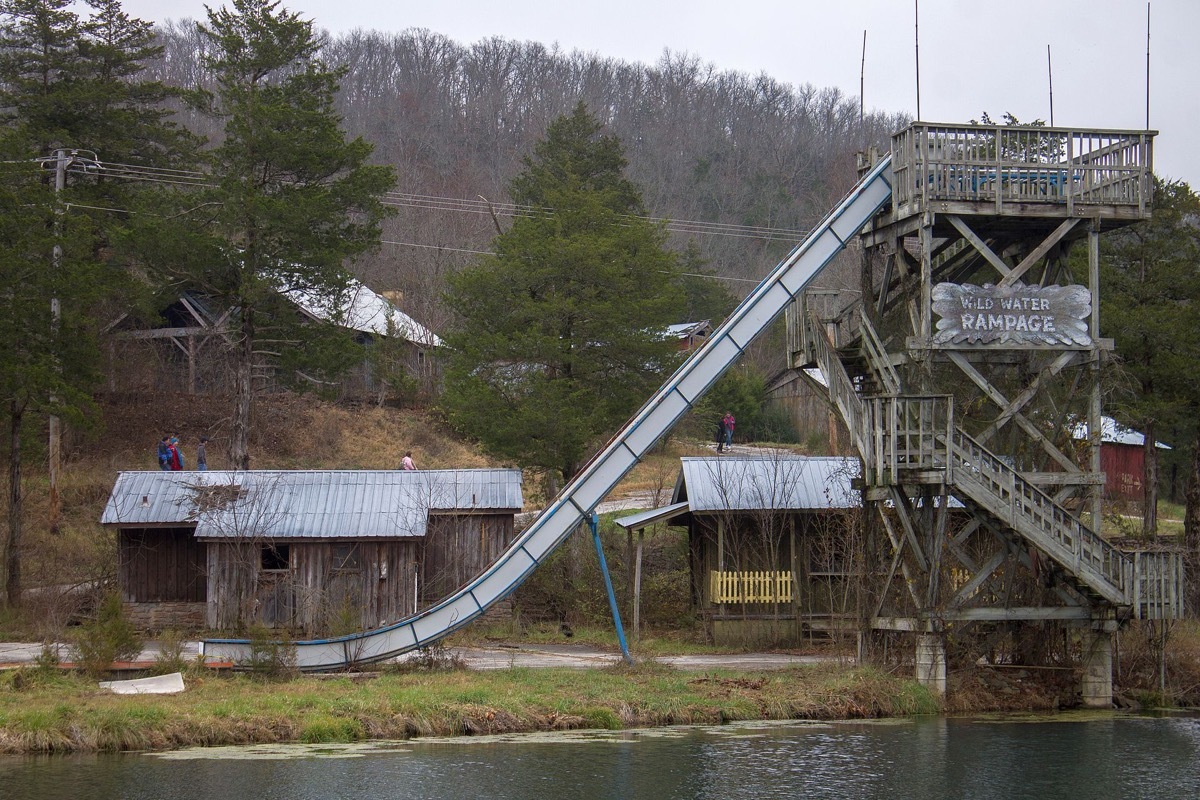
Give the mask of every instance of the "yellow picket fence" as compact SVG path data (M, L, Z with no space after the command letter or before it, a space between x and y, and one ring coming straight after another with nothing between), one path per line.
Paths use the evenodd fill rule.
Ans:
M714 604L737 603L770 603L791 602L793 595L793 579L790 571L710 571L710 598Z

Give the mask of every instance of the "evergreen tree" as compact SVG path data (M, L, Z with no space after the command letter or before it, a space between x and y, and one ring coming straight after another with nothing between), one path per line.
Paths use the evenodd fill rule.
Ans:
M100 318L94 311L102 298L119 294L121 272L112 261L111 243L118 238L130 194L120 182L99 180L96 159L89 153L60 160L54 154L81 148L107 149L123 161L189 152L193 140L169 124L162 104L172 92L135 79L144 59L156 55L149 26L124 16L115 0L93 3L97 15L82 21L66 0L0 0L0 146L5 164L0 181L5 209L0 235L5 290L0 305L3 318L0 388L9 430L9 532L2 558L8 596L15 604L20 594L20 542L23 523L22 456L36 440L21 433L27 428L37 429L47 416L85 421L97 365ZM51 486L50 529L57 527L57 499ZM86 178L71 175L86 169Z
M535 209L494 239L494 253L451 278L447 301L459 318L447 340L452 354L447 367L444 403L452 423L494 454L571 479L594 447L632 413L661 382L665 371L675 362L674 345L662 333L678 314L681 296L674 255L666 250L662 227L647 221L639 190L624 177L625 159L618 139L600 134L601 126L581 103L571 114L554 121L510 189L513 202Z
M248 437L255 365L268 357L287 362L292 374L321 380L300 370L296 357L312 352L329 353L320 336L333 328L314 323L301 334L279 328L296 314L280 292L302 292L335 310L347 277L343 262L376 246L385 209L379 199L394 183L391 168L367 164L372 149L362 138L347 142L332 102L343 70L324 64L312 23L268 0L234 0L232 6L210 11L201 31L211 48L204 62L216 79L216 90L208 100L209 112L224 123L224 139L211 153L212 187L189 198L193 209L181 234L160 241L157 259L177 282L191 286L237 310L236 398L230 447L230 460L237 469L249 467ZM331 360L347 363L344 355Z
M1145 535L1155 535L1158 488L1158 452L1155 443L1161 432L1187 418L1196 419L1198 382L1194 367L1200 357L1200 337L1195 300L1200 291L1200 200L1184 182L1159 183L1156 188L1152 220L1121 230L1105 240L1102 261L1101 318L1104 334L1113 338L1125 372L1135 384L1135 390L1116 399L1117 417L1144 433L1146 442L1144 484L1146 492L1143 526Z
M90 230L81 218L57 215L52 193L41 183L41 167L25 158L24 142L14 142L12 131L2 131L0 139L0 193L0 407L7 422L5 440L8 462L7 534L0 541L0 607L20 605L21 558L24 523L23 455L47 415L54 414L79 422L90 406L90 388L97 373L96 320L89 312L103 283L98 263L90 257ZM57 319L51 315L51 298L65 298ZM51 261L55 244L61 248L60 258Z

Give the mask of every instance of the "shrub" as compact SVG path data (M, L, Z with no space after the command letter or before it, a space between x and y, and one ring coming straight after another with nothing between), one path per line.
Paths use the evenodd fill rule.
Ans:
M441 642L439 641L420 648L410 657L389 666L389 671L401 673L462 670L467 668L461 656L454 652Z
M262 624L251 627L249 631L250 655L245 667L253 674L266 678L288 678L296 675L296 649L293 643L279 640L277 633Z
M182 672L187 668L187 663L182 655L187 641L181 632L171 629L166 629L161 632L158 638L159 649L154 660L154 664L150 670L151 674L160 675Z
M93 619L80 626L71 649L72 659L93 677L102 675L110 670L115 661L130 660L139 655L144 644L133 625L124 615L120 596L116 593L109 593L102 601Z

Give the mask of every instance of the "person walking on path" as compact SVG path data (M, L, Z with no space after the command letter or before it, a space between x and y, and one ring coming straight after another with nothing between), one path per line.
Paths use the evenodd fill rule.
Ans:
M406 471L416 470L417 469L411 455L412 457L411 451L407 451L402 460L402 469Z
M157 457L160 470L166 471L171 469L170 464L169 436L164 435L161 439L157 446Z
M169 455L169 469L172 471L182 471L184 468L184 459L178 447L178 439L176 435L170 438L168 445Z
M206 450L206 445L209 440L207 436L200 436L197 452L197 471L207 471Z
M735 424L735 419L731 412L727 411L722 420L722 424L724 428L724 444L726 450L730 450L732 446L732 441Z
M718 421L715 432L716 448L717 453L722 453L726 437L726 430L724 418L723 418Z

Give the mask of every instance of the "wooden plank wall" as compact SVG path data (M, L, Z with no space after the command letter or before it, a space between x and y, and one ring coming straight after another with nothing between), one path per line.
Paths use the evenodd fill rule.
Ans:
M206 601L205 556L206 545L196 541L190 528L140 528L136 529L121 529L118 534L118 574L123 600L130 603L159 602L202 602Z
M210 626L223 630L239 630L249 622L301 632L307 635L342 634L386 625L413 614L420 542L412 539L393 540L334 540L289 542L290 568L278 571L261 569L261 543L247 544L212 542L209 555ZM345 556L336 548L349 545L354 547L351 563L335 564L335 556Z
M425 536L421 595L422 603L436 602L467 583L494 563L513 539L513 514L498 514L446 515L431 515Z

